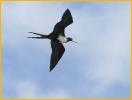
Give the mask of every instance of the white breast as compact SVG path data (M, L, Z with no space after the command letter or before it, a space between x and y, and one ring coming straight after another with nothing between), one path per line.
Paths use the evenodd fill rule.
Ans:
M61 35L57 38L61 43L66 43L67 42L67 38Z

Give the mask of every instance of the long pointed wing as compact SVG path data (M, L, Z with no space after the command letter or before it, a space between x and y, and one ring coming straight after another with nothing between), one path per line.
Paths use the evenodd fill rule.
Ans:
M52 51L50 62L50 71L52 71L61 58L63 56L65 49L63 45L62 44L62 43L57 42L59 41L51 41L51 45Z
M61 20L62 22L63 27L65 28L69 25L73 23L73 19L71 13L69 9L67 9L64 13Z
M65 28L69 25L73 23L73 19L70 11L69 10L68 8L64 13L62 17L60 22L57 23L54 27L53 34L55 35L56 34L60 34L64 36L65 36L64 31Z

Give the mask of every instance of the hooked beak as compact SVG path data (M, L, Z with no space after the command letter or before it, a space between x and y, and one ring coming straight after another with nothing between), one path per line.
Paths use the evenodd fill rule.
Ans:
M78 43L78 42L72 40L72 42L79 44Z

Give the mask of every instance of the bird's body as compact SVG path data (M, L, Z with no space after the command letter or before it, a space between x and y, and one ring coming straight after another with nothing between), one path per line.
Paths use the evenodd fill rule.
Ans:
M51 41L51 45L52 51L50 63L50 71L54 70L53 69L59 61L63 55L65 51L65 49L63 45L63 43L68 43L66 42L72 41L72 38L68 37L65 36L65 28L69 25L73 23L73 19L71 14L69 10L68 8L64 13L61 19L62 20L58 22L54 27L53 31L48 35L38 34L40 33L29 32L40 36L41 37L29 37L29 38L44 39L50 39Z
M66 37L61 35L59 35L57 39L58 39L60 43L67 43L68 42Z

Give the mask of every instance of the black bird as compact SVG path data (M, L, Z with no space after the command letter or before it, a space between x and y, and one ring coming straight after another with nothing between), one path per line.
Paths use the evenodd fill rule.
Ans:
M78 42L73 41L73 40L71 37L66 37L65 34L65 28L69 25L73 23L73 19L70 11L69 10L68 8L64 13L60 21L55 25L53 30L49 35L45 35L33 32L28 32L31 33L32 33L39 36L40 37L28 37L28 38L43 39L49 39L51 40L51 44L52 52L50 62L50 71L54 70L53 69L56 65L63 55L65 51L65 49L62 43L66 43L70 41L71 41L75 42L76 43Z

